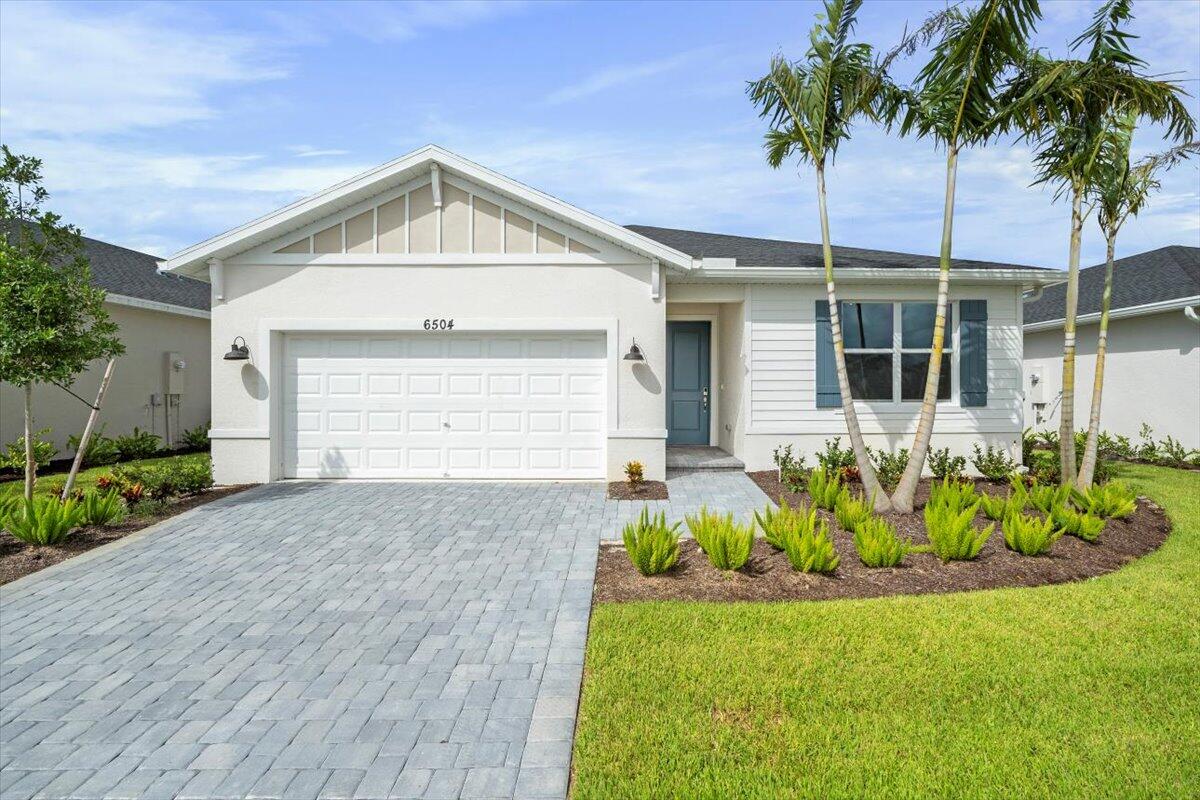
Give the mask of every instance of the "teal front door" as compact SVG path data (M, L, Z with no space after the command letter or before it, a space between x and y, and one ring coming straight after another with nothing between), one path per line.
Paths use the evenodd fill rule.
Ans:
M710 422L710 323L701 321L668 321L667 326L667 414L668 444L691 445L709 445Z

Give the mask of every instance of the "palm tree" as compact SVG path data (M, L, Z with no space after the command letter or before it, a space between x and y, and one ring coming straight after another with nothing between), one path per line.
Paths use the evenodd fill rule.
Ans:
M915 492L927 454L933 429L944 344L951 261L956 169L961 149L985 144L1003 129L1004 110L997 101L1004 78L1026 51L1026 42L1040 13L1037 0L986 0L967 13L951 7L945 14L941 38L934 46L930 59L917 76L915 87L895 93L885 115L890 119L900 118L901 133L929 137L947 150L946 182L935 323L924 395L910 458L892 499L895 509L911 513Z
M838 383L849 437L866 492L873 497L876 511L887 511L891 504L878 479L864 442L849 384L834 276L834 267L826 198L825 167L835 156L840 143L849 138L852 121L861 114L873 118L886 88L886 77L873 67L871 46L848 42L862 0L826 0L825 9L810 33L811 46L803 62L790 62L778 55L773 58L767 75L748 84L747 94L771 127L764 138L768 164L777 169L792 155L815 166L826 285Z
M1168 137L1181 142L1192 139L1196 126L1180 97L1182 90L1174 81L1160 80L1141 73L1145 63L1130 52L1127 42L1134 37L1122 29L1132 17L1130 0L1107 0L1097 11L1090 26L1071 45L1072 52L1087 46L1086 59L1052 60L1038 53L1027 54L1020 76L1011 85L1005 99L1013 102L1009 119L1040 146L1035 159L1039 182L1058 186L1057 198L1069 192L1072 208L1064 324L1063 379L1059 429L1061 478L1065 485L1076 481L1074 430L1075 367L1079 258L1084 218L1084 198L1099 178L1101 154L1113 120L1125 114L1168 124Z
M1101 404L1107 347L1107 338L1114 269L1115 241L1124 222L1141 211L1151 194L1159 189L1161 174L1192 155L1200 154L1200 142L1194 141L1146 158L1131 166L1128 160L1136 118L1126 111L1113 121L1098 160L1097 180L1089 193L1097 213L1097 220L1106 240L1106 263L1100 315L1094 380L1087 437L1076 485L1083 492L1091 486L1097 459Z

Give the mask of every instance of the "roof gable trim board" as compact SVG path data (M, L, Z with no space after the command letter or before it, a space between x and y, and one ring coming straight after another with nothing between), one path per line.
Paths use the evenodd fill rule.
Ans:
M211 313L208 311L134 297L106 292L104 300L112 304L160 312L205 319L211 319Z
M821 268L748 267L712 268L704 267L682 277L685 282L707 279L726 282L825 282L825 271ZM1030 287L1039 286L1060 281L1059 273L1033 268L1019 269L971 269L957 268L952 271L952 282L969 281L996 283L1015 283ZM836 270L837 280L854 280L900 282L926 282L939 279L939 269L919 268L896 269L880 267L876 268L840 268Z

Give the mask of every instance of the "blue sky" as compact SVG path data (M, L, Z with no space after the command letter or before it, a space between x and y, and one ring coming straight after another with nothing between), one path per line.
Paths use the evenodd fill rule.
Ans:
M812 175L796 165L772 171L761 156L763 125L744 96L744 81L761 75L772 52L802 57L817 3L290 3L70 4L0 3L0 138L15 150L43 157L52 206L93 236L164 256L431 141L621 224L638 223L810 241L819 240ZM839 244L933 254L939 241L944 159L925 141L903 140L865 126L842 149L829 181L833 237ZM1069 209L1033 187L1028 148L1005 142L960 158L955 255L1062 268L1066 258ZM1200 2L1136 0L1135 49L1156 73L1174 73L1194 96L1200 86ZM1200 245L1200 170L1190 163L1172 173L1146 212L1128 225L1119 243L1119 255L1176 243ZM885 48L943 3L867 1L860 16L858 38ZM1045 1L1036 43L1059 54L1089 20L1095 0ZM1084 239L1084 264L1101 262L1104 243L1090 221ZM1157 130L1139 131L1139 152L1162 149ZM907 79L920 64L921 54L896 70Z

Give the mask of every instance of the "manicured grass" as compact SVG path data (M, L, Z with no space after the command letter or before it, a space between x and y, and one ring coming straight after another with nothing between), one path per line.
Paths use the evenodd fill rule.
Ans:
M1200 552L1200 473L1122 464L1120 477L1164 506L1177 526L1161 550L1110 575L1078 584L933 596L777 604L649 603L599 606L592 619L575 752L574 798L979 797L1195 797L1200 795Z
M75 487L84 491L94 488L98 478L109 474L116 465L99 466L81 470L76 479ZM167 456L122 462L121 466L165 464L185 460L208 459L208 453L202 452ZM48 474L38 473L35 494L53 494L56 487L60 490L66 479L67 472ZM0 483L0 495L23 492L24 482L19 478L15 480Z

